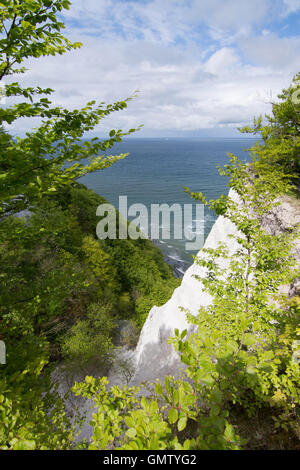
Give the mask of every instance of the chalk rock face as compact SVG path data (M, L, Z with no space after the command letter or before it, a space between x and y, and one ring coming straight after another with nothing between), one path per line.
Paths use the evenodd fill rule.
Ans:
M154 306L151 310L141 332L135 353L136 367L136 372L133 382L137 384L149 379L151 381L157 378L163 379L165 375L177 375L182 364L179 359L178 355L173 349L172 345L168 345L168 338L173 335L176 328L180 331L187 329L191 331L191 325L186 322L186 314L180 308L188 309L192 314L196 314L201 306L208 306L211 302L211 298L209 294L203 291L203 284L193 276L204 277L205 269L195 262L185 273L181 285L174 291L170 300L164 305L160 307ZM239 245L227 235L237 234L237 229L229 220L219 216L212 229L204 245L204 248L217 248L219 242L225 243L229 249L229 255L234 254ZM236 201L238 197L234 191L230 190L229 196ZM219 265L225 269L227 265L227 261L221 259ZM197 253L197 257L201 257L201 250Z
M296 278L292 284L291 284L289 292L289 296L290 298L295 296L299 296L300 298L300 278Z

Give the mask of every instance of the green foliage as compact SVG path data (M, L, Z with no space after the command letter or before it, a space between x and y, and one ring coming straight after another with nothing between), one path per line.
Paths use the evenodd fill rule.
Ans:
M137 396L139 388L129 388L125 386L122 390L115 386L107 390L105 386L109 383L105 377L97 380L92 377L86 377L85 382L80 384L76 383L73 389L75 395L80 395L89 398L94 397L96 406L98 407L97 413L93 415L92 424L95 430L88 448L92 450L112 448L131 450L148 449L165 449L167 437L171 434L168 424L164 421L163 416L159 408L157 401L152 400L151 403L143 396L140 400Z
M132 316L132 312L134 311L134 305L129 292L124 292L119 296L118 301L118 306L117 304L118 311L122 317L124 316L128 318ZM137 311L134 312L137 313Z
M110 250L91 238L95 231L95 209L104 199L74 183L76 179L90 172L108 167L126 155L108 155L108 150L125 135L131 134L135 129L111 131L105 140L82 141L85 132L90 131L111 113L125 109L131 98L111 104L89 102L84 108L71 110L53 107L49 98L53 90L37 86L25 88L15 81L7 83L7 79L14 73L24 73L23 60L58 54L80 47L79 43L72 43L61 34L64 25L59 19L59 14L70 6L69 0L9 0L0 4L0 80L6 79L5 92L8 103L12 98L17 104L0 108L0 266L0 303L1 307L0 338L5 341L7 352L7 364L0 369L1 414L0 449L60 449L73 447L74 430L64 414L63 404L55 394L49 392L50 384L45 378L50 376L52 361L60 359L63 353L71 359L84 363L96 356L107 357L111 347L110 335L119 307L125 315L130 314L124 304L124 296L128 289L122 292L116 264ZM37 126L23 138L10 136L1 125L16 125L19 118L37 118ZM11 217L24 209L24 217Z
M1 392L0 395L0 417L1 421L0 436L0 450L58 450L76 448L74 441L77 434L75 430L76 426L80 426L82 420L77 417L72 424L65 412L63 400L54 392L44 392L50 389L50 383L48 374L41 376L41 372L46 364L41 360L39 365L35 360L35 368L33 371L32 362L28 363L28 368L23 370L22 376L16 375L0 379Z
M258 174L256 164L251 168L242 164L234 156L224 172L230 179L230 183L240 197L237 202L228 199L224 205L224 197L217 201L205 202L213 209L222 207L222 214L233 222L240 231L233 237L238 243L238 249L234 256L229 256L227 247L221 246L216 250L204 249L197 260L198 264L206 268L206 277L201 280L205 290L212 296L213 302L209 307L201 308L197 317L188 314L189 320L197 326L197 332L191 334L187 341L183 341L177 332L174 344L180 353L189 379L198 384L197 392L202 403L215 412L217 418L225 408L229 412L232 405L238 404L251 415L255 413L258 407L278 407L274 415L275 425L294 428L299 418L300 393L299 388L300 370L294 352L298 347L300 312L297 304L289 303L285 296L278 293L279 286L292 282L299 274L291 254L294 239L299 236L299 229L277 235L270 235L261 228L262 219L275 206L278 195L285 193L290 185L281 169L275 168L273 172ZM227 268L224 273L224 262L220 266L220 258L227 260ZM193 193L193 197L203 200L203 196Z
M117 243L112 246L109 241L99 241L91 236L91 227L94 222L94 232L97 222L95 215L97 206L105 201L92 191L77 183L50 197L43 197L38 207L32 207L29 216L24 218L7 217L0 223L0 254L1 276L0 291L1 317L0 334L7 346L7 364L0 369L1 390L7 390L4 400L10 400L14 396L14 408L6 408L5 414L19 415L16 427L7 429L0 442L0 447L16 448L29 445L27 441L33 440L36 448L71 448L74 432L70 423L64 424L63 404L52 396L51 407L44 403L40 394L48 387L37 384L45 370L52 370L51 362L64 357L69 371L78 372L94 370L95 365L106 371L114 356L112 338L117 319L131 318L134 323L139 318L134 299L135 282L139 287L141 296L143 287L148 292L149 286L142 277L145 271L137 271L132 278L125 269L120 278L118 256L123 254ZM127 246L132 245L136 256L131 265L132 272L142 257L146 257L150 280L154 278L151 274L151 268L160 279L160 270L163 265L163 256L158 257L154 248L159 267L151 259L152 250L146 240L141 244L129 242L123 245L124 255L128 260ZM39 429L43 422L45 435L48 417L48 424L53 441L43 439ZM136 331L132 324L132 335L126 339L126 344L134 346ZM55 434L51 422L61 418L61 430ZM14 442L18 428L25 439ZM58 408L53 415L49 412L57 401ZM172 275L167 268L168 278L166 282L172 284ZM157 298L153 295L153 304L158 303L159 295L157 291ZM43 410L44 418L40 419L38 407ZM84 216L82 201L84 201L86 211ZM171 296L171 289L165 294ZM126 291L123 284L131 289ZM66 432L70 438L64 437Z
M91 304L88 309L85 319L77 321L66 334L62 342L62 353L65 358L74 363L77 368L81 368L87 364L90 364L92 359L94 365L98 366L101 365L109 366L113 357L113 347L111 337L113 331L115 327L115 323L111 317L110 305Z
M98 106L94 100L81 109L69 110L51 106L51 102L48 98L39 96L49 96L53 90L34 87L22 88L16 81L5 85L5 93L8 99L12 97L21 97L26 100L0 110L0 126L4 123L13 124L18 118L39 118L41 125L26 134L25 138L17 137L13 139L0 132L0 146L2 150L0 160L1 178L0 193L0 213L10 214L29 207L40 199L43 194L49 194L90 172L107 167L127 155L108 156L105 152L113 146L115 142L120 142L123 136L130 134L137 129L111 131L107 139L101 141L97 138L82 143L81 139L86 131L91 131L103 119L112 113L126 108L129 99L106 105L102 101ZM23 68L14 68L15 64L21 64L24 59L43 56L61 54L67 51L82 46L78 43L73 44L60 33L65 25L56 18L62 10L69 8L70 2L66 0L32 0L24 1L12 0L1 4L0 19L0 79L17 72L25 72Z
M1 381L1 390L4 392L0 394L0 417L1 421L0 438L0 446L1 450L58 450L75 448L74 440L76 433L69 419L67 418L62 400L54 394L43 396L43 400L41 400L41 391L46 389L37 386L29 392L24 389L19 389L16 385L13 391L7 389L7 384ZM76 424L80 424L80 420L75 420ZM24 395L20 394L21 390Z
M112 261L111 256L102 249L98 240L96 240L90 236L88 236L83 238L83 242L82 249L85 257L86 263L89 268L101 286L101 290L104 294L105 291L113 292L117 293L122 289L118 282L117 271L114 266ZM101 295L101 292L98 293Z
M91 423L94 428L94 433L88 448L92 450L106 449L129 450L167 450L224 449L237 449L241 440L235 433L233 428L226 420L218 419L213 415L204 419L199 418L195 410L199 410L199 404L194 389L189 383L176 381L172 378L167 377L165 381L165 391L159 382L148 398L139 397L140 387L124 387L120 389L117 385L107 389L108 380L104 377L100 379L86 377L85 382L75 384L72 390L76 396L80 395L86 398L93 398L98 411L93 416ZM187 420L194 420L201 425L201 435L191 439L185 439Z
M272 103L272 115L266 115L265 120L261 117L254 119L254 123L253 127L246 126L239 130L245 133L259 134L263 139L262 143L258 142L251 150L254 158L255 165L259 166L259 172L267 171L271 171L275 166L280 165L282 171L288 175L293 174L300 175L300 102L299 98L300 84L300 72L294 77L292 85L287 89L284 89L278 97L280 101Z
M171 296L175 288L179 286L181 280L174 278L170 267L165 263L161 252L146 239L141 239L135 240L128 239L124 240L106 240L104 248L111 256L117 269L120 282L124 290L130 293L135 313L135 317L136 325L141 328L146 319L151 308L155 305L163 305Z
M154 305L159 306L164 305L168 299L172 296L174 289L178 287L180 283L179 279L173 278L167 281L165 280L160 280L156 282L151 286L151 291L137 298L136 305L136 322L139 327L142 327L151 309Z
M99 205L107 202L104 198L100 196L93 191L80 184L77 183L66 190L57 194L60 204L60 205L71 210L73 214L75 214L80 226L84 232L95 237L95 228L99 220L99 219L96 215L96 210Z
M1 422L0 435L0 450L69 449L74 447L75 429L76 425L80 423L80 419L76 418L72 425L65 412L64 403L54 391L50 392L50 378L49 371L45 367L49 361L44 338L35 336L30 329L25 337L21 335L25 328L20 321L18 325L13 323L12 328L18 328L13 339L13 344L8 343L7 365L0 370L0 418ZM4 329L5 333L9 332L7 323ZM11 339L13 334L9 331Z
M81 234L78 225L71 214L63 212L52 204L46 204L38 209L28 220L13 218L7 218L0 225L0 241L1 279L0 294L2 309L3 321L11 321L24 324L19 333L27 328L28 324L33 328L39 328L45 323L64 312L66 299L77 291L78 295L88 287L84 270L80 266L75 254L81 245ZM20 314L22 319L18 319Z
M10 0L0 3L1 11L0 16L1 20L0 33L2 37L0 41L0 52L1 72L0 79L7 75L21 71L14 69L14 64L20 64L26 59L32 57L39 58L37 57L48 55L62 54L68 50L80 47L80 43L72 43L65 38L59 31L65 27L63 23L58 21L57 14L64 9L69 9L71 3L67 0L57 0L53 1L45 0L40 0L36 1L32 0Z

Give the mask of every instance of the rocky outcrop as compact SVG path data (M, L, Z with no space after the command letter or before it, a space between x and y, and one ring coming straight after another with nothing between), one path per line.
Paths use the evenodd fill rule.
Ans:
M191 326L187 321L185 312L181 308L188 309L191 313L196 314L201 306L208 306L211 302L211 298L209 294L203 291L203 287L200 281L194 277L205 277L205 269L195 262L185 273L181 284L174 292L170 300L164 305L160 307L153 306L144 325L137 345L135 357L136 363L136 373L133 383L139 383L146 380L154 380L157 378L163 378L166 374L177 375L180 369L181 363L177 354L171 345L168 345L168 338L173 335L176 328L181 331L187 328L190 332ZM227 219L220 216L215 223L204 245L205 248L216 248L220 242L228 244L230 254L233 255L238 247L237 243L227 236L238 233L236 227ZM220 259L220 266L226 268L227 261ZM228 194L236 201L237 195L232 191ZM197 257L201 256L201 249L197 255Z
M295 228L300 222L300 203L299 199L296 199L289 196L285 196L277 201L278 205L274 205L273 209L267 214L263 216L261 223L263 229L264 229L269 233L273 235L278 235L282 233L287 232ZM294 246L292 249L292 253L300 266L300 235L295 241Z
M289 290L289 294L288 294L290 298L297 296L299 296L300 298L300 278L298 278L294 280L294 281L291 285Z

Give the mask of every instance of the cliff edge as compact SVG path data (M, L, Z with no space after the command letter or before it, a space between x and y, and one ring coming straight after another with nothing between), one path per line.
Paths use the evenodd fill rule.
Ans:
M180 308L188 309L191 313L196 314L201 306L208 306L211 302L211 298L209 294L203 291L203 286L199 280L195 279L195 275L205 277L205 269L194 262L192 266L185 272L181 285L175 290L170 300L164 305L160 307L154 306L151 310L141 332L135 353L136 367L136 373L132 383L138 384L146 380L154 380L157 378L163 379L166 374L177 375L179 370L182 365L177 354L171 345L168 345L168 338L173 335L176 328L181 331L185 329L191 330L191 325L187 322L185 313ZM229 248L230 254L234 254L238 247L237 243L232 238L228 238L229 235L237 234L237 229L230 221L222 216L219 216L212 228L204 244L203 248L216 248L220 242L227 244ZM233 200L237 200L239 196L231 189L229 195ZM220 266L226 268L226 260L220 259ZM201 249L196 256L201 257Z
M178 355L168 343L168 338L174 335L174 329L191 331L192 326L187 323L186 315L180 308L188 309L192 314L196 314L201 306L207 306L212 302L209 294L203 291L203 284L193 276L205 277L205 269L195 262L185 273L181 285L175 290L170 300L164 305L160 307L154 306L151 310L141 332L135 353L136 371L132 384L138 384L147 380L153 381L157 378L163 379L167 374L177 376L182 366ZM275 207L262 221L262 227L270 233L275 234L288 230L300 222L300 201L285 195L280 201L280 205ZM225 243L229 249L229 256L234 255L238 248L238 244L228 235L237 235L237 229L230 221L222 216L219 216L205 242L203 248L216 248L220 242ZM290 295L300 295L300 280L296 279L292 286L283 286L282 291ZM300 265L300 236L293 247L293 254ZM234 201L238 201L238 196L231 188L229 195ZM220 267L226 268L227 260L220 259ZM201 249L196 256L201 258Z

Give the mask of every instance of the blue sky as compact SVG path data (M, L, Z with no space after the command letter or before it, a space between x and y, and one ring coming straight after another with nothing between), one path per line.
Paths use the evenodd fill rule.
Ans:
M80 41L85 45L81 49L56 57L43 58L29 62L29 70L22 80L27 84L36 84L48 86L56 90L53 99L55 103L72 108L82 106L91 99L112 102L129 97L135 90L139 90L138 97L131 102L127 110L114 114L96 130L101 134L112 128L129 128L145 124L138 137L163 136L228 136L237 135L236 127L250 123L254 115L264 114L270 110L270 105L282 88L288 86L293 76L300 71L300 0L110 0L73 0L71 9L62 16L66 26L65 34L72 40Z

